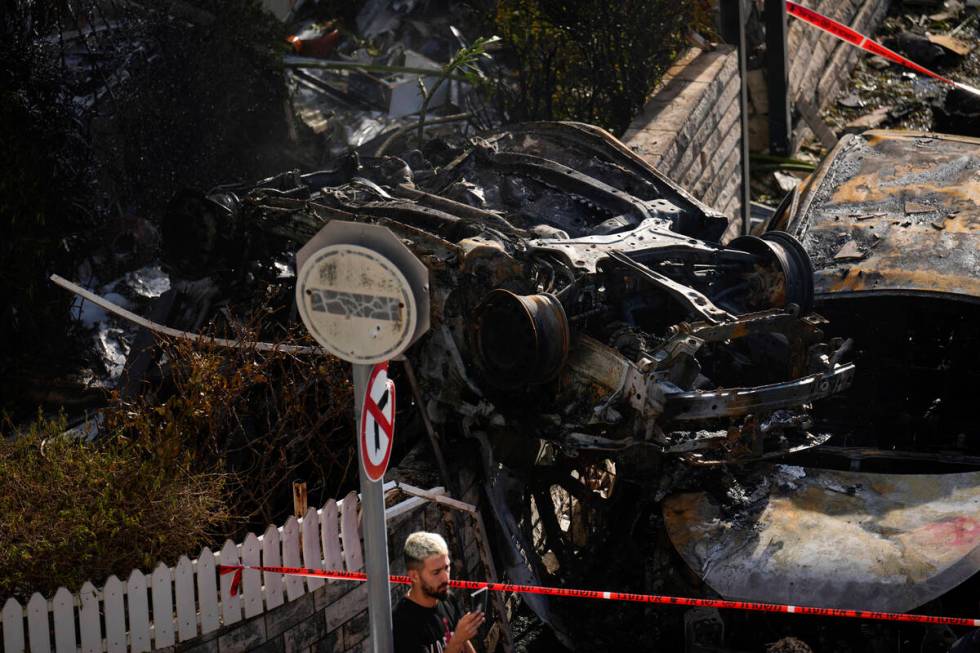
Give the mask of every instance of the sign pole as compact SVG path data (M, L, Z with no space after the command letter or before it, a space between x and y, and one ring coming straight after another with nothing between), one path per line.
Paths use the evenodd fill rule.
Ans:
M373 653L393 653L393 636L391 606L391 598L388 581L389 569L383 485L383 480L371 481L365 473L362 447L358 445L359 471L362 511L362 523L365 551L365 569L367 576L370 634ZM367 396L369 379L374 366L354 364L352 368L355 403L355 426L358 436L364 407L361 399Z
M429 327L428 269L390 229L378 225L331 220L296 253L297 284L296 301L300 317L312 336L329 353L352 364L353 374L356 443L361 494L362 520L368 598L371 650L375 653L393 653L393 635L383 480L391 456L396 412L395 385L388 377L387 363L409 348Z

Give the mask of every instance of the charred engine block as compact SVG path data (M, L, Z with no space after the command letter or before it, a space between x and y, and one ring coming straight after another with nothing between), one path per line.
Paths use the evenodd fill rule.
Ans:
M849 386L854 368L842 360L847 343L823 340L823 319L813 312L813 270L808 255L794 238L782 232L730 238L729 220L698 202L602 130L577 123L527 124L457 149L449 146L377 159L348 158L339 169L309 174L285 173L250 187L222 187L201 198L185 196L174 202L163 228L171 269L188 277L239 266L240 260L301 245L329 219L367 221L387 226L410 247L431 272L432 330L408 352L427 398L430 418L546 444L557 455L579 456L592 450L606 456L638 445L700 465L777 455L824 441L809 429L808 405ZM210 239L189 238L203 231Z

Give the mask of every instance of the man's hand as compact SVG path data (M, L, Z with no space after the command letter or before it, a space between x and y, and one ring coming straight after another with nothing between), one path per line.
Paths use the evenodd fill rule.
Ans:
M456 626L452 637L446 648L446 653L460 653L473 650L468 644L469 640L476 636L480 627L485 620L485 615L481 612L469 612L460 619Z

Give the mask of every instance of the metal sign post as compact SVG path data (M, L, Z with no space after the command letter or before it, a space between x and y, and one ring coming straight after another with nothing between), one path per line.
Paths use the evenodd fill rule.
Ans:
M393 653L393 632L391 612L391 599L388 581L389 567L383 485L383 480L371 481L365 472L365 461L362 447L358 445L359 475L363 513L362 523L365 554L365 569L367 576L371 646L375 653ZM373 366L353 364L353 379L355 403L355 424L360 424L363 418L364 402L360 399L366 395Z
M387 361L398 356L429 328L428 271L389 229L377 225L331 221L296 254L297 281L296 298L301 319L313 337L330 353L352 363L363 528L372 650L376 653L393 653L388 554L383 489L383 476L389 460L394 436L394 386L387 378Z

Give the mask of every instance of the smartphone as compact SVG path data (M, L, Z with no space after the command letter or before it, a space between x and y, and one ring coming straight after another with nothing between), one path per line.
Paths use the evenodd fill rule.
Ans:
M481 612L487 614L488 600L489 593L486 587L474 591L470 595L470 600L471 612Z

